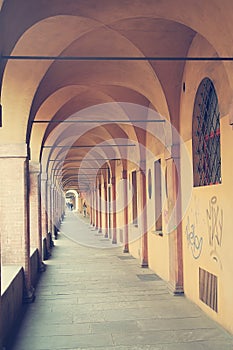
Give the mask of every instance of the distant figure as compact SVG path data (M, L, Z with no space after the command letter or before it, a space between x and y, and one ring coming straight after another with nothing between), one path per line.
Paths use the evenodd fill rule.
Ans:
M73 208L73 203L70 203L70 209L72 212Z
M86 216L86 212L87 206L85 202L83 204L83 214L85 218Z

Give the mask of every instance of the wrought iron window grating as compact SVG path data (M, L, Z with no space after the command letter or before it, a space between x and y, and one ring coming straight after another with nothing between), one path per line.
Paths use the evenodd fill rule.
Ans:
M221 183L221 165L220 142L220 116L217 95L213 83L209 78L204 78L200 84L197 92L194 106L193 119L193 133L192 137L193 147L193 161L194 187L217 184Z
M217 276L199 267L199 297L201 301L202 301L211 308L215 311L218 312L218 280Z

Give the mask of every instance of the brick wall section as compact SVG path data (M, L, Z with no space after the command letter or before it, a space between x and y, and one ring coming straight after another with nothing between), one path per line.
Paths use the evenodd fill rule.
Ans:
M24 264L25 253L24 249L26 228L26 222L25 217L27 214L25 211L25 205L24 205L26 198L24 178L25 166L25 161L22 159L0 159L1 174L0 177L0 199L1 221L0 223L2 236L2 260L3 264Z
M1 145L0 150L0 214L1 212L0 228L2 245L1 249L3 265L19 265L23 267L25 272L26 282L29 287L30 283L30 263L29 259L30 255L29 219L28 190L28 170L27 149L26 145Z

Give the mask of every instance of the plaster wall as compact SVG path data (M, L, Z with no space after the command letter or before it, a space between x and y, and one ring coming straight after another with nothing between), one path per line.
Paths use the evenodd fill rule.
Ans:
M167 197L165 187L165 173L166 165L164 157L164 154L159 154L154 160L147 165L148 168L147 173L147 201L148 241L148 255L149 267L157 274L163 279L167 281L169 278L169 257L168 234L166 229L167 217ZM161 180L162 212L162 231L156 231L155 223L158 216L155 209L155 199L157 195L155 185L155 174L154 161L159 159L161 160ZM150 169L151 173L151 198L149 198L149 178L148 173Z
M233 306L232 293L233 285L232 281L233 267L233 261L232 248L233 244L232 227L232 199L233 189L232 185L233 167L233 156L231 150L233 146L232 135L232 128L229 124L229 117L227 116L221 119L221 150L222 172L222 184L193 188L189 204L182 222L183 236L184 281L184 291L187 297L193 301L199 306L211 317L222 325L231 332L233 332L232 316L233 312ZM199 295L199 267L217 276L217 293L218 311L216 312L200 300ZM187 148L191 158L192 155L192 145L191 140L186 142ZM185 172L183 171L182 182L185 182Z

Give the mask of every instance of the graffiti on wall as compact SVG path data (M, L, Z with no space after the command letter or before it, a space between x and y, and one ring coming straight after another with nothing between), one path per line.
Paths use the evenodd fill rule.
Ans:
M195 232L195 225L192 223L190 223L190 218L188 217L186 226L185 230L186 240L187 238L188 247L191 249L192 255L194 259L198 259L200 256L202 251L203 243L203 237L198 236Z
M209 244L212 249L210 254L213 259L217 262L219 262L221 267L221 262L219 258L218 251L222 244L223 228L223 209L221 209L217 202L217 198L218 197L214 196L210 199L209 204L209 206L206 211L208 227Z

